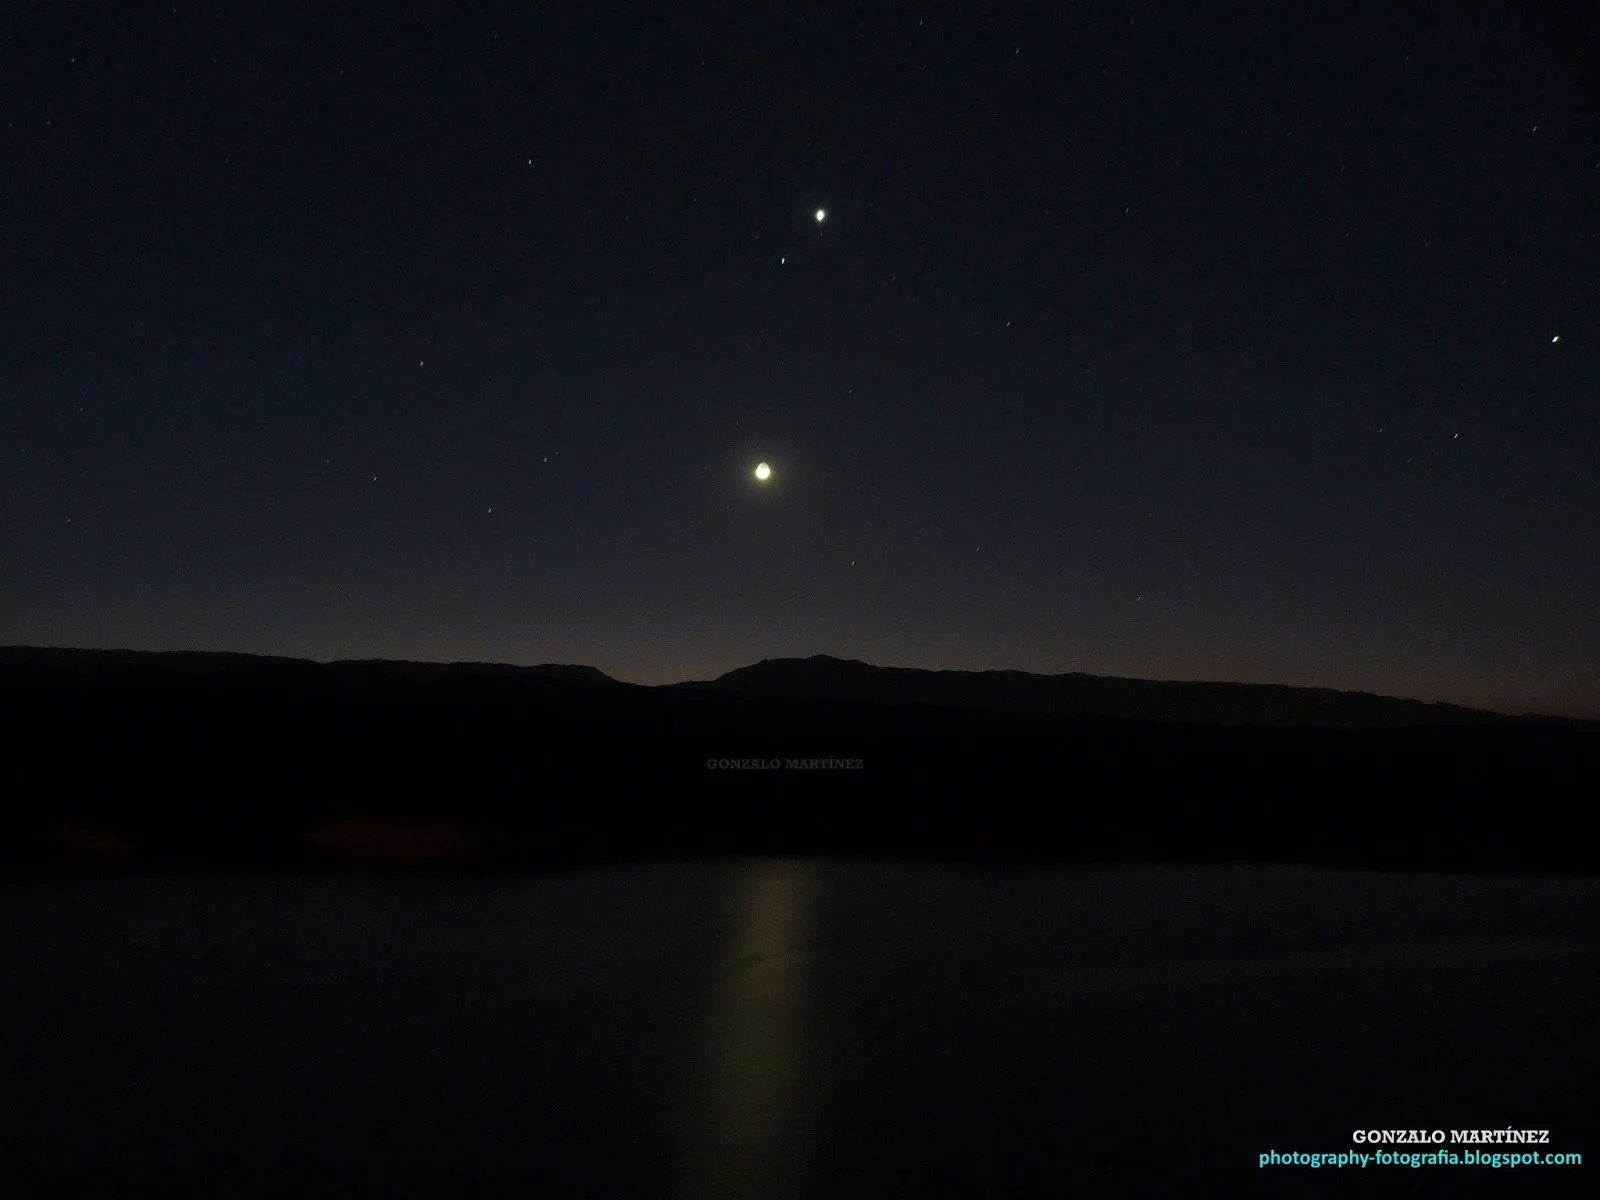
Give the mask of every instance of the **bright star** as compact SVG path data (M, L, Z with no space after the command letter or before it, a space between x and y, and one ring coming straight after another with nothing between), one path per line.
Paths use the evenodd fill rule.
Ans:
M826 213L824 209L819 208L815 213L815 219L819 224L823 222L826 216Z
M764 482L770 478L771 474L771 467L765 462L761 462L754 468L754 475L757 480Z

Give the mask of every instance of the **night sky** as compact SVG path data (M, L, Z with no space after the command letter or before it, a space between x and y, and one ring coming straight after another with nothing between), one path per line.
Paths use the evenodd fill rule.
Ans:
M207 5L179 2L14 7L0 22L0 643L592 665L634 683L706 678L762 658L827 653L889 665L1315 684L1493 707L1600 715L1600 22L1588 3L1290 4L919 5L543 4Z

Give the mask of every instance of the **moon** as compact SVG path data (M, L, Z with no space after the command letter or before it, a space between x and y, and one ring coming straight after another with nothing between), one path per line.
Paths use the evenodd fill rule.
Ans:
M769 464L765 462L760 462L754 469L754 477L759 481L766 482L770 477L772 472Z

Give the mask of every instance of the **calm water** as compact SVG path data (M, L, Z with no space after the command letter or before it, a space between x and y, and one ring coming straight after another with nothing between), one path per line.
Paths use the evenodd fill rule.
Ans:
M1264 1150L1345 1150L1353 1128L1535 1128L1552 1130L1550 1150L1581 1150L1592 1166L1536 1169L1540 1187L1591 1185L1599 1163L1600 880L1409 877L1282 869L969 869L832 862L749 861L623 868L530 877L115 880L6 886L0 894L6 1116L0 1142L10 1194L763 1196L767 1197L1181 1194L1199 1181L1294 1194L1310 1173L1258 1170ZM1454 1167L1430 1191L1505 1184L1504 1173Z

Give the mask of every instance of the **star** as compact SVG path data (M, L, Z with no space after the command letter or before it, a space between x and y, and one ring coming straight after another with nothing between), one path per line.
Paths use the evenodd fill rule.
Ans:
M815 213L815 220L820 224L825 220L826 214L824 209L818 208Z

